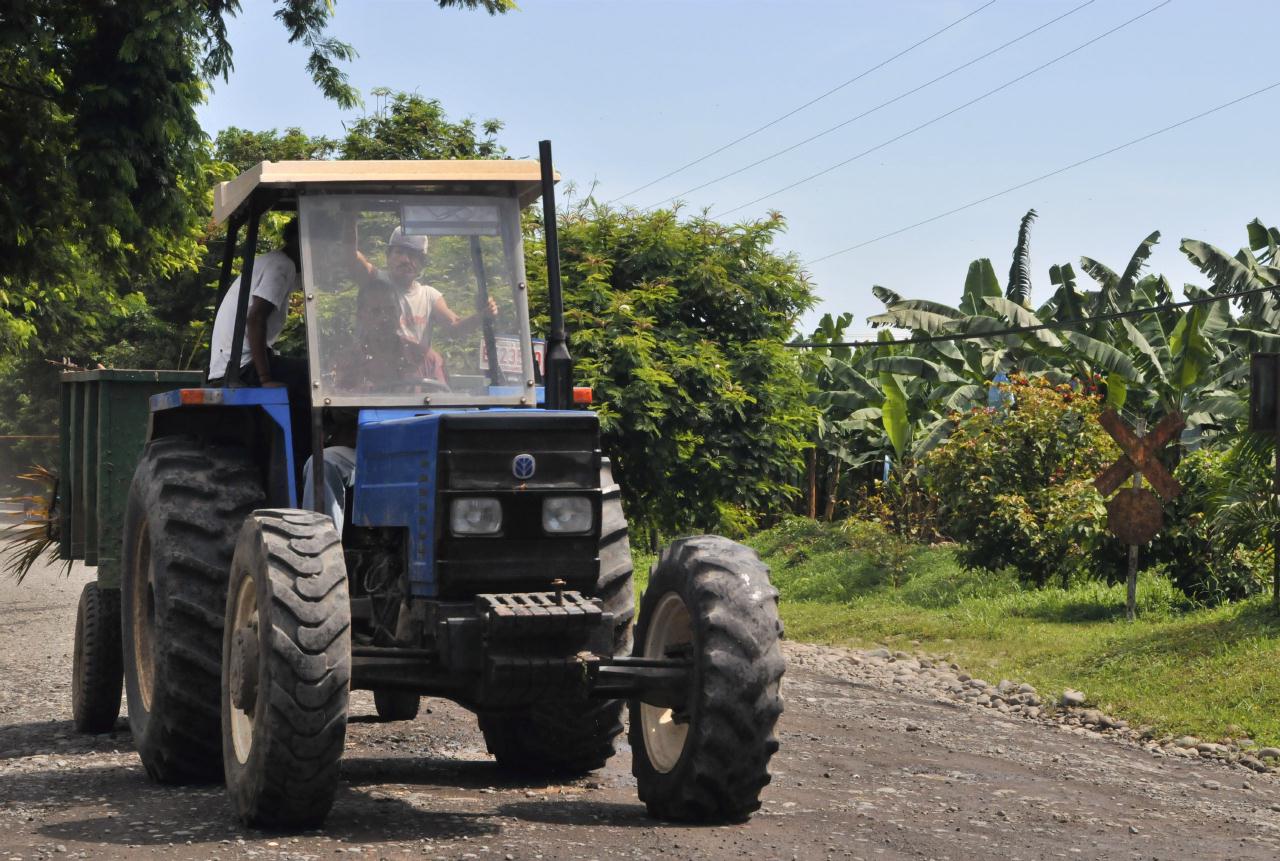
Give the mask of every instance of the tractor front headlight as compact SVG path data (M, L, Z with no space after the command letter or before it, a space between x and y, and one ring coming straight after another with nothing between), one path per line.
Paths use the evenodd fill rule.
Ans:
M450 507L450 530L456 535L490 535L498 533L502 527L502 508L498 499L484 497L472 497L453 500Z
M568 497L549 497L544 500L542 511L542 525L545 532L552 534L583 534L591 531L594 524L592 502L589 497L572 496Z

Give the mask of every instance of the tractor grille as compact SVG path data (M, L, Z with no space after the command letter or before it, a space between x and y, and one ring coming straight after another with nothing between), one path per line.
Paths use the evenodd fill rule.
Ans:
M441 598L460 598L485 593L546 591L556 579L565 581L565 588L593 594L598 571L600 450L598 420L588 412L491 411L442 415L440 438L437 573ZM546 494L578 491L593 498L597 529L585 536L547 536L541 529L541 503ZM450 534L447 521L450 500L461 495L482 495L498 498L503 508L504 526L500 536L457 538ZM515 461L521 454L533 457L533 476L517 478Z

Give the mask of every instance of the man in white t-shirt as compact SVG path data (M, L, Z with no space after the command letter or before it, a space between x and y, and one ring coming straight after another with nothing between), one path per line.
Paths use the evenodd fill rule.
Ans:
M254 258L253 279L240 358L234 371L244 383L263 386L282 385L286 382L272 373L273 360L281 359L269 349L284 328L289 295L299 287L299 257L298 227L296 219L287 224L283 232L284 243L280 249ZM227 373L232 345L235 316L243 281L238 276L231 285L217 311L212 333L209 381L221 381Z
M270 349L284 328L290 294L299 288L300 251L297 219L293 219L283 228L281 248L255 258L241 354L235 366L239 381L249 386L286 387L288 391L295 463L302 463L310 453L309 413L310 405L309 371L305 359L281 357ZM235 316L243 279L238 277L231 285L218 308L211 338L211 356L208 376L211 385L221 385L227 373L232 345Z

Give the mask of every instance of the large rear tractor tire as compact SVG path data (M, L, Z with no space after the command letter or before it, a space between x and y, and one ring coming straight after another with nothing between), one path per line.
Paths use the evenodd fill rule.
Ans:
M112 729L120 713L123 679L121 644L121 607L119 589L99 589L97 582L89 582L84 585L78 606L73 659L72 706L73 724L76 730L85 733L102 733Z
M653 817L698 822L742 821L760 807L759 793L769 781L768 762L779 746L773 731L783 707L779 689L785 666L779 643L782 629L777 610L777 591L769 583L768 570L753 550L716 535L679 540L664 550L653 571L642 602L636 637L635 655L652 658L687 657L693 664L685 707L673 709L631 701L629 740L639 795Z
M615 752L615 740L623 732L621 700L583 700L545 702L515 713L480 714L479 722L489 750L505 770L540 775L578 776L602 767ZM627 522L622 507L620 486L613 479L610 461L604 458L599 482L603 491L599 573L594 593L601 601L604 612L614 614L614 655L629 655L632 645L632 623L634 618L633 565L630 551Z
M227 622L223 644L222 705L222 747L227 789L236 814L246 825L290 829L318 828L331 809L339 780L339 765L345 742L351 669L351 613L341 539L328 516L302 510L259 510L245 523L236 547L226 606Z
M399 721L410 721L416 718L420 709L421 697L417 692L387 689L373 691L376 712L380 721L388 722Z
M222 776L219 711L222 642L227 583L236 537L247 516L264 501L262 474L242 447L209 445L185 436L155 440L146 448L135 472L126 509L121 597L123 661L130 724L136 748L150 777L162 783L215 781Z

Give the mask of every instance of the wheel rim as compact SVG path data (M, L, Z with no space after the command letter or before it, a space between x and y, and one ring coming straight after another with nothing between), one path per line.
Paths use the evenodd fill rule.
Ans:
M155 669L154 665L155 617L155 598L148 526L144 522L139 531L133 569L130 573L133 585L131 600L132 634L135 677L144 710L150 712L152 704Z
M688 721L677 721L673 709L641 703L640 709L644 743L649 761L658 772L666 773L675 768L684 750L689 728ZM691 618L683 599L673 592L662 596L656 607L645 638L644 656L652 658L665 658L673 650L693 645L693 634Z
M228 622L234 639L234 633L246 627L256 632L258 628L258 613L255 582L252 574L247 574L241 581L237 592L233 616ZM253 714L236 706L229 702L231 733L234 752L238 762L243 763L247 762L252 746L254 725Z

